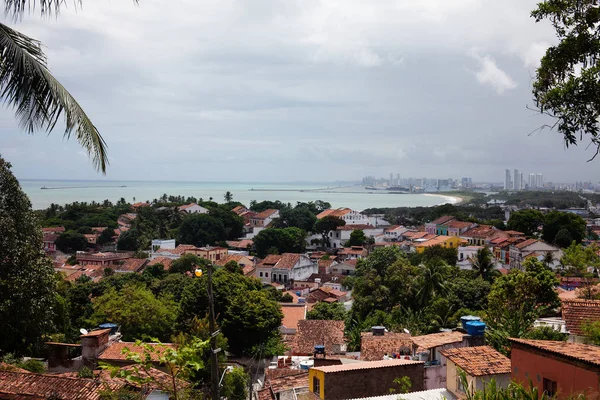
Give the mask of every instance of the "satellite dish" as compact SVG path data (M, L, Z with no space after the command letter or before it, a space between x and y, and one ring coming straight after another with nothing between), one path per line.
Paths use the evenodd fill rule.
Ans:
M81 334L83 335L87 335L89 333L85 328L81 328L80 331Z
M402 330L407 334L410 334L409 330L405 329Z

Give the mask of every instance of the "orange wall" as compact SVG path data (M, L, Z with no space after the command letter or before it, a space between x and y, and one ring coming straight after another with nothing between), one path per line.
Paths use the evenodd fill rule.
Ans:
M565 398L574 393L581 393L585 391L589 393L598 393L599 387L599 377L597 372L592 371L582 368L570 363L561 361L550 357L546 357L534 352L527 351L513 347L511 352L512 374L512 379L525 385L528 386L530 381L539 389L540 393L543 391L543 379L545 378L557 382L558 394L558 398Z

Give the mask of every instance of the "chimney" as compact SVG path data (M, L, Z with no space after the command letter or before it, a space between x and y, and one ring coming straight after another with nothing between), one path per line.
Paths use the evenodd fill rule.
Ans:
M85 366L93 365L96 359L105 348L108 347L109 341L109 335L112 329L100 329L81 336L82 358Z

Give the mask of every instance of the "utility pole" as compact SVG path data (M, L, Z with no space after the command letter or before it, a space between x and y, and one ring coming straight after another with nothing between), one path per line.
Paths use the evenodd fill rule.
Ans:
M219 391L219 381L218 358L218 351L221 350L216 348L216 338L217 334L215 331L215 322L214 305L212 281L212 270L213 266L212 263L208 265L208 285L207 289L208 293L209 311L209 320L211 355L211 390L212 400L220 400Z

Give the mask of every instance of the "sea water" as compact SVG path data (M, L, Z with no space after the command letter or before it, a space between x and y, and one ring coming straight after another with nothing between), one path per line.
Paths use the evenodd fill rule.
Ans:
M19 182L30 199L34 209L44 209L52 203L61 205L77 201L81 202L102 201L106 199L115 202L122 198L131 203L136 202L150 201L164 194L190 196L220 202L224 202L224 194L228 191L232 193L234 200L249 206L250 201L277 200L294 205L298 202L306 202L320 200L331 203L332 207L347 207L357 210L376 207L405 207L428 206L457 202L461 199L449 196L416 194L396 194L383 191L365 189L364 187L345 184L316 182L286 183L201 182L129 181L87 180L28 180L24 179Z

